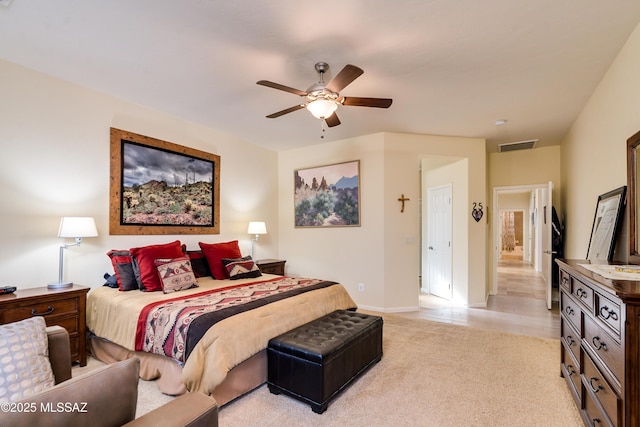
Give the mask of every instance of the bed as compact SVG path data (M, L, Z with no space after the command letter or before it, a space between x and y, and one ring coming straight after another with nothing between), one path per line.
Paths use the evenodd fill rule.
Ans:
M99 360L109 363L135 356L141 359L140 377L145 380L157 380L158 387L163 393L175 395L191 391L199 391L212 396L222 405L266 382L266 349L269 339L336 310L353 310L357 307L342 284L314 279L304 279L264 274L259 277L231 280L215 280L210 276L197 278L197 287L173 293L132 291L125 292L107 286L93 289L89 292L87 300L87 327L91 334L88 341L91 353ZM191 312L204 311L212 324L206 327L206 323ZM185 325L189 325L187 337L176 338ZM202 308L203 301L209 299L216 308ZM183 319L177 320L184 312L190 312ZM247 304L247 309L237 307Z

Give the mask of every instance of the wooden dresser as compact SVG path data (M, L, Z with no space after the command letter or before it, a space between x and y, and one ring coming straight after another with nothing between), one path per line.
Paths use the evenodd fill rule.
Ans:
M69 332L72 361L77 361L81 366L85 366L87 362L86 349L86 295L90 288L84 286L75 285L71 287L53 290L44 287L20 289L11 294L0 295L0 324L5 324L36 316L42 316L45 320L47 326L58 325L63 327Z
M640 426L640 281L610 280L579 265L589 263L583 260L557 260L560 278L561 345L561 374L566 380L587 426Z

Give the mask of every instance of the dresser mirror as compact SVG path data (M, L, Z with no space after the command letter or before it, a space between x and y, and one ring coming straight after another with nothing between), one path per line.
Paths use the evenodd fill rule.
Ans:
M640 148L640 132L638 132L627 140L627 207L629 214L629 255L628 262L631 264L640 264L640 237L638 234L640 230L640 215L637 210L640 205L640 194L638 191L638 173L640 169L638 151Z

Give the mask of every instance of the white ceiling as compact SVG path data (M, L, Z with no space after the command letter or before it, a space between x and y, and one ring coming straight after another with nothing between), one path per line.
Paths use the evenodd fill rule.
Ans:
M324 142L384 131L487 138L489 151L495 151L495 144L539 138L538 146L558 145L640 19L640 0L327 0L315 2L299 0L240 1L190 0L169 1L163 0L12 0L8 6L0 5L0 58L225 132L245 140L279 150L321 143L321 122L302 109L273 120L264 116L299 103L301 97L255 84L261 78L304 90L319 79L313 67L318 60L330 63L328 79L348 62L364 69L365 73L340 93L345 96L389 97L395 100L389 110L341 106L338 112L342 125L326 130ZM507 125L495 126L496 119L507 119Z

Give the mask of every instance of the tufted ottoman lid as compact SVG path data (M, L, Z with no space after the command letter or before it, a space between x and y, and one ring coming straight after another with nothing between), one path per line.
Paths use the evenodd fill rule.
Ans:
M326 363L340 353L347 346L358 340L358 336L367 336L371 329L378 328L383 321L381 317L344 310L338 310L269 340L269 348L309 361L321 364Z

